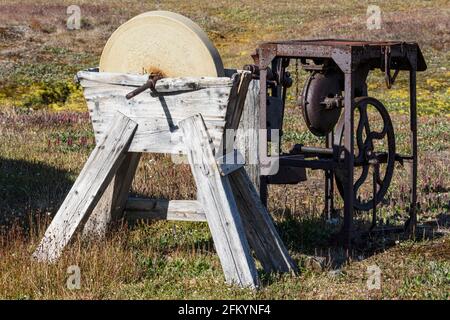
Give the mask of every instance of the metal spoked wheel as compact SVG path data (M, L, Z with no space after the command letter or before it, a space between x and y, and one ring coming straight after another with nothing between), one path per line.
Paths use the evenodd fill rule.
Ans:
M387 191L392 179L395 161L395 156L396 152L394 131L391 119L385 107L381 102L374 98L368 97L359 97L355 99L354 113L355 127L354 168L354 182L353 186L355 198L354 201L354 208L361 211L367 211L374 207L374 200L376 205L382 201ZM344 187L348 177L344 169L336 169L335 176L338 190L343 198L344 193ZM343 139L344 125L338 126L335 137L335 142L340 142L339 145L343 146ZM374 170L372 175L369 175L370 167Z

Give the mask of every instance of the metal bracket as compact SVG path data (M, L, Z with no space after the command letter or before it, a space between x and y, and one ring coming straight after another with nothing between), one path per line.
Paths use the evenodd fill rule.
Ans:
M163 79L161 78L163 77L159 74L150 74L148 79L146 83L132 91L126 95L126 99L128 100L134 97L148 89L149 89L153 92L152 93L156 94L158 93L155 88L157 80Z
M390 64L391 60L391 48L388 46L384 48L384 62L385 80L387 88L390 89L394 83L400 70L398 69L395 70L393 76L391 76Z

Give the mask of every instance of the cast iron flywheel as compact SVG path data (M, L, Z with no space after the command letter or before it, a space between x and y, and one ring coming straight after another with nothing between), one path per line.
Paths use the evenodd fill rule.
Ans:
M359 112L359 120L357 124L355 122L355 133L354 164L355 168L354 173L355 180L353 185L354 195L354 206L356 210L366 211L372 209L374 200L376 205L381 202L385 196L392 179L394 168L396 151L394 130L391 119L386 109L382 103L376 99L371 97L359 97L355 99L354 113ZM335 174L338 190L342 197L344 196L344 186L348 179L348 175L344 169L336 169ZM375 176L372 175L372 182L366 188L366 197L361 197L360 191L368 180L370 167L375 168L374 163L379 163L379 174ZM341 123L342 118L336 128L335 139L335 143L339 143L342 151L344 126ZM377 120L381 120L381 129L379 125L374 130L373 122ZM376 180L376 191L375 196L373 196L373 179ZM368 109L370 105L375 112L369 114Z

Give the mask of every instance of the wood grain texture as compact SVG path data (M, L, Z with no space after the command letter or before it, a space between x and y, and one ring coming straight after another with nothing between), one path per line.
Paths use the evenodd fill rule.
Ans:
M190 77L168 78L161 79L157 82L155 87L156 91L163 93L183 91L193 91L207 88L222 87L231 87L233 83L232 77ZM138 87L144 84L148 79L148 75L102 72L79 71L76 76L77 81L81 83L83 87L88 85L91 86L102 84L109 84L125 86Z
M239 125L247 94L249 85L252 79L252 74L248 71L243 71L240 74L240 80L239 85L238 92L235 104L228 109L227 108L226 123L225 125L228 130L229 129L237 130Z
M259 126L259 88L260 90L259 80L252 80L249 84L238 130L236 138L236 144L244 158L245 164L245 169L256 190L259 190L260 178L259 155L259 136L258 132Z
M185 78L161 79L156 83L168 88L166 93L155 95L150 91L146 91L130 100L125 99L125 95L136 88L129 83L139 84L142 76L136 75L114 74L106 74L95 72L81 72L78 76L83 87L97 142L101 140L113 118L114 112L120 111L138 124L138 129L129 149L130 152L146 152L180 154L185 153L178 124L179 121L195 114L201 113L204 119L215 146L219 147L222 138L225 121L225 117L229 104L235 104L233 94L238 91L240 75L236 74L231 78ZM185 90L184 86L197 89L193 90Z
M130 221L142 219L146 220L151 219L158 219L180 221L185 221L206 222L206 215L200 202L196 200L176 200L154 199L133 198L129 198L126 203L125 212L125 218Z
M225 129L219 150L224 154L229 153L233 151L236 137L237 131L243 110L249 84L252 78L251 72L247 71L243 71L238 75L240 75L239 84L236 92L231 94L230 95L230 100L225 117Z
M125 153L136 130L137 124L122 114L117 113L109 131L102 142L95 147L88 159L53 220L47 229L42 240L33 255L34 258L40 261L54 261L60 256L65 246L68 244L75 232L89 216L118 168L125 157Z
M180 126L185 137L190 137L184 140L190 165L197 186L198 198L204 208L207 220L224 273L227 282L236 284L242 287L248 287L255 288L259 286L259 280L255 264L251 255L245 232L229 181L227 176L222 176L219 171L210 141L206 127L200 115L195 115L180 122Z
M260 200L252 182L243 168L230 174L230 182L244 226L249 243L266 272L296 272L297 268L280 238L270 215Z
M129 192L141 155L140 153L127 153L119 168L92 212L89 218L86 222L83 228L83 237L87 238L94 237L103 238L106 234L110 225L114 222L122 218Z

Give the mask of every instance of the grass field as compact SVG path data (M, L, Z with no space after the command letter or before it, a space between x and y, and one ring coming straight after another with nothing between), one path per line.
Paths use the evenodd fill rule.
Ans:
M450 6L447 1L372 1L382 9L382 29L369 31L366 27L367 1L340 0L328 3L313 1L276 1L260 0L236 2L221 0L180 2L176 1L2 1L0 7L0 299L109 299L113 298L138 299L203 298L287 299L450 299L450 53ZM93 133L81 90L72 80L76 71L97 65L103 47L110 34L122 23L139 13L157 9L171 10L189 16L206 31L220 52L226 67L238 67L251 62L250 54L258 42L273 39L314 38L393 39L419 41L428 65L428 71L418 74L419 135L419 226L416 241L398 236L378 236L356 243L352 252L344 252L330 240L336 227L321 220L323 178L320 172L309 172L309 180L301 185L270 187L269 207L282 237L300 268L300 274L279 276L260 272L265 286L257 292L226 286L207 225L202 223L179 223L159 221L121 227L105 241L89 243L76 239L57 264L47 265L31 261L30 256L43 232L73 183L94 145ZM147 154L141 161L132 188L132 193L146 196L177 199L194 199L195 191L189 167L172 165L168 156ZM370 94L385 103L395 124L398 150L408 151L407 77L401 73L392 91L385 89L381 72L374 72L369 81ZM407 170L398 165L385 202L379 210L384 224L395 225L405 220L407 207ZM318 142L307 130L298 110L289 105L286 117L285 144ZM66 30L66 9L71 3L81 6L82 28L76 31ZM81 270L81 290L70 290L66 288L67 268L77 264ZM381 290L367 290L367 268L374 265L380 267L382 274ZM325 261L319 269L313 259ZM293 100L294 88L289 97Z

